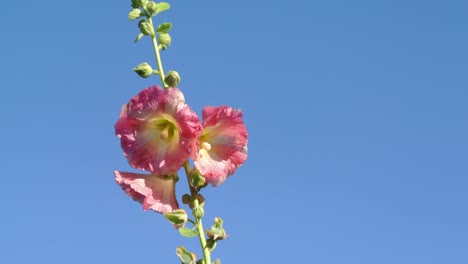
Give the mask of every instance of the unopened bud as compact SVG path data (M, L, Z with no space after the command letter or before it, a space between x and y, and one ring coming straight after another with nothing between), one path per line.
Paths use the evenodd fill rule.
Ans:
M146 78L152 75L153 74L153 70L151 66L147 63L145 62L140 64L134 68L132 69L141 77Z
M221 218L217 217L215 217L214 222L216 227L222 227L223 223L223 220Z
M158 41L161 45L168 46L171 44L171 36L167 33L161 33L158 38Z
M169 71L165 77L164 82L170 87L175 87L180 83L181 79L179 75L176 71Z
M146 35L154 36L154 30L152 26L149 22L145 20L141 20L138 25L140 29L140 32Z
M204 209L201 207L197 207L193 209L192 214L195 218L200 219L204 216Z
M157 4L153 1L149 1L146 5L146 10L152 15L156 13L157 9Z
M128 17L129 20L134 20L140 17L141 15L141 10L137 8L134 8L133 10L129 12Z

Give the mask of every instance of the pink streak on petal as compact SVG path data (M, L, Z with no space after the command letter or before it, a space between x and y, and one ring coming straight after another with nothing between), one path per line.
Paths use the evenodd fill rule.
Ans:
M194 163L197 168L210 184L214 186L218 186L228 177L234 173L236 169L244 163L247 158L247 138L248 136L245 125L242 119L242 112L226 106L216 107L207 106L203 110L203 132L200 141L205 141L212 146L209 151L203 149L198 152L198 155Z
M194 157L197 150L197 141L202 129L198 116L185 104L183 95L178 88L169 88L165 90L157 86L152 86L145 89L131 99L127 105L123 106L119 119L115 125L116 135L120 138L123 151L131 166L137 169L145 170L157 175L168 174L176 172L189 157ZM152 123L155 117L163 117L170 116L171 122L176 122L177 132L179 135L179 140L169 144L160 139L160 135Z

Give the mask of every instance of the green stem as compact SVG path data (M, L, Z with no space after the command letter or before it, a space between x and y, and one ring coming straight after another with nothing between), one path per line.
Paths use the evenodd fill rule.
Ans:
M205 237L204 230L201 218L197 218L196 221L196 226L198 231L200 243L203 251L204 259L205 264L211 264L211 260L210 251L208 247L207 246L206 238ZM194 201L194 208L198 207L199 206L199 202L196 198Z
M155 35L151 37L157 64L158 68L159 76L161 80L162 84L165 89L167 88L167 86L164 81L165 77L161 60L160 55L159 48L156 37L157 34L155 32ZM147 19L153 28L154 30L154 27L151 16Z
M202 218L196 218L196 222L195 225L197 229L201 246L203 252L204 258L204 263L207 264L211 264L211 257L210 253L211 253L207 245L206 239L202 222ZM188 161L188 159L184 164L184 169L186 173L188 182L190 189L192 197L194 197L193 205L193 209L194 208L200 207L198 199L196 199L197 191L190 183L191 179L190 178L190 165Z

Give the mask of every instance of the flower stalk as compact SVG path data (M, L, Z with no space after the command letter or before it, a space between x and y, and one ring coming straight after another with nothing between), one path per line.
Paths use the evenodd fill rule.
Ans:
M158 68L158 74L160 78L162 84L165 90L166 89L168 88L168 86L164 81L165 77L163 68L160 54L159 49L158 43L156 37L157 33L155 33L155 34L151 36L153 47L156 59L156 61ZM148 19L148 21L153 29L154 31L154 25L150 16Z

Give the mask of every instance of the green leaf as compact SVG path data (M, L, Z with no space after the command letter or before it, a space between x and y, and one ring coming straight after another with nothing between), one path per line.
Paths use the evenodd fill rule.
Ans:
M196 254L190 252L182 246L180 246L176 248L176 253L179 258L183 264L195 264L196 262L197 257Z
M142 33L140 33L134 41L134 43L136 43L145 35Z
M193 230L189 228L185 227L181 227L180 229L179 227L179 233L183 236L189 238L194 237L198 235L198 232L195 230Z
M168 22L164 23L161 23L163 24L159 25L156 31L156 32L160 34L164 33L168 33L172 26L172 24Z
M169 4L165 2L161 2L157 3L156 15L169 9L170 9L170 4Z

